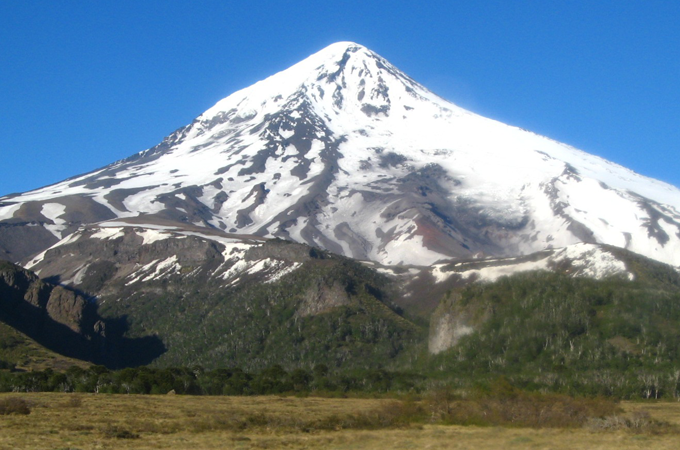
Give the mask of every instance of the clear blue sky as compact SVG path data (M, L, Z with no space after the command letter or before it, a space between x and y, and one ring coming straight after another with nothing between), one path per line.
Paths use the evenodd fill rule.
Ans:
M680 186L680 2L671 0L581 1L428 1L417 4L404 1L172 1L55 1L5 0L0 3L0 195L37 188L94 169L155 145L175 129L184 125L225 96L289 66L335 41L348 40L368 46L436 93L474 112L542 134L611 160L643 174Z

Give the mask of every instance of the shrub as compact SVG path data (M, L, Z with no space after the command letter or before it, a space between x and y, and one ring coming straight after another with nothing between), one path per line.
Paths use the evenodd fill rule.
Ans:
M82 406L83 402L82 403L82 399L80 396L72 395L65 401L63 405L64 407L73 408L78 408Z
M673 431L677 432L677 427L665 422L652 419L649 413L643 410L637 410L626 416L620 415L613 415L600 418L590 418L585 425L589 429L597 431L606 430L627 430L637 432L643 432L656 433L669 432Z
M29 404L24 399L13 397L0 400L0 415L4 415L17 414L26 415L30 414L31 410Z
M140 435L132 432L130 430L117 426L109 426L103 430L103 433L106 438L127 439L136 439L140 438Z

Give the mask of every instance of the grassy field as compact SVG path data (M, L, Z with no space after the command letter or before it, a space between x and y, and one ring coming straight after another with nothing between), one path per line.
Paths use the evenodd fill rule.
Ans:
M80 449L257 449L261 448L312 449L497 449L501 448L562 449L586 448L591 449L677 449L680 444L680 403L622 403L621 416L638 417L664 422L665 426L646 429L621 428L593 424L572 428L522 428L518 427L437 425L388 420L389 412L409 410L411 403L385 399L343 399L279 397L221 397L155 396L31 393L31 394L0 394L0 407L28 407L31 413L0 415L0 449Z

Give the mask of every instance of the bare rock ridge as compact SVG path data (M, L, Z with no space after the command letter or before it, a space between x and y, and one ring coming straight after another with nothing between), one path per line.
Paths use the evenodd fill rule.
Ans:
M680 189L637 174L618 165L544 137L473 114L433 94L373 52L357 44L340 41L289 68L225 98L154 147L100 169L37 190L0 198L0 257L24 264L49 248L74 238L79 229L97 223L168 230L190 230L288 239L347 256L388 265L408 264L429 265L441 260L478 256L511 257L582 243L609 244L673 265L680 265Z

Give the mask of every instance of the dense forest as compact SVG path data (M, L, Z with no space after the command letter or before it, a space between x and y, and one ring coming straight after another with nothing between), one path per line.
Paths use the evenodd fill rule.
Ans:
M662 272L654 279L631 281L615 278L598 281L586 278L574 278L558 273L534 272L503 278L492 284L475 284L442 302L436 314L446 310L469 315L476 331L460 338L454 347L430 358L423 369L432 376L462 386L503 375L518 385L531 390L555 391L581 395L604 395L628 398L680 397L680 294L677 274Z
M272 284L255 283L225 291L209 290L193 284L180 293L161 287L131 301L104 305L102 314L115 319L114 313L131 315L132 345L145 336L140 330L155 330L171 350L150 364L130 364L120 369L84 363L65 369L74 361L63 360L60 367L49 368L20 364L23 338L7 327L0 327L0 391L66 391L161 394L240 395L305 392L348 393L416 392L444 387L461 392L482 388L502 378L520 390L622 398L680 398L680 275L671 267L628 253L626 263L634 278L612 277L600 280L570 276L567 270L527 272L447 290L431 317L430 334L442 318L454 318L466 331L438 352L427 351L427 324L394 305L394 290L385 276L345 259L312 258L314 262ZM186 294L192 288L198 297L191 299Z

